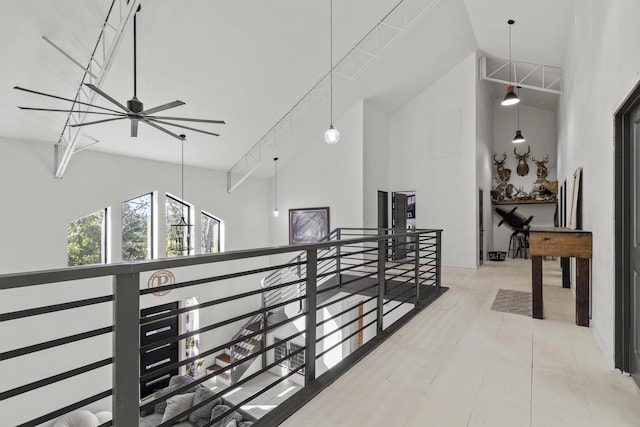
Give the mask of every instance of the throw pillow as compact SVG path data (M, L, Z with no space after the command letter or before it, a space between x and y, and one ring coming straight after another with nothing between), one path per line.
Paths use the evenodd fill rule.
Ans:
M251 421L243 421L238 424L238 427L249 427L253 425L253 422Z
M154 400L161 397L166 395L173 391L174 391L180 387L179 385L174 385L155 391L153 395ZM167 405L167 401L165 400L154 405L154 412L161 414L164 413Z
M191 408L194 396L194 393L188 393L184 394L180 394L167 399L167 405L162 420L163 423L183 412ZM181 422L187 420L188 415L183 416L175 422Z
M175 375L170 378L169 387L174 386L181 387L192 383L196 380L189 376L185 375ZM196 389L202 387L199 383L192 388L185 390L184 393L191 392L195 392Z
M231 419L228 423L223 426L225 427L237 427L237 423L235 419Z
M98 420L94 414L89 411L85 410L79 410L70 413L57 420L53 427L77 427L81 426L86 427L95 427L100 424Z
M222 398L217 398L195 410L189 415L188 420L197 427L201 427L209 422L211 418L211 412L214 407L222 402ZM216 393L206 387L203 387L196 389L192 405L195 406L214 396Z
M233 419L238 423L242 421L242 415L235 411L233 411L211 426L212 427L226 427ZM221 416L227 412L231 409L228 405L221 404L214 407L212 411L210 420L213 420Z

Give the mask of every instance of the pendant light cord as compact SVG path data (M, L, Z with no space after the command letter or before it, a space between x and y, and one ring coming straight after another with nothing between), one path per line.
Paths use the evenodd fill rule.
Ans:
M512 70L513 66L512 57L512 53L511 34L512 24L510 20L509 23L509 63L510 79L509 81L511 86L512 82Z
M277 165L278 157L274 158L275 178L275 209L277 212L278 204L278 174L277 176L278 170Z
M333 42L332 40L333 36L333 27L332 12L332 8L333 0L330 0L330 123L333 127L333 62L332 64L333 56L333 46L332 48Z
M134 97L137 97L137 40L136 21L137 11L133 18L133 66L134 70L133 77L133 81Z

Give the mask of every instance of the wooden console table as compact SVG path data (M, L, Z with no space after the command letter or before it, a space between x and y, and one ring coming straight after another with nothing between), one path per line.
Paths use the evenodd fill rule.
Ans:
M592 257L592 233L588 231L562 228L530 228L529 233L529 242L532 265L532 313L534 318L543 319L543 301L542 262L543 256L576 257L576 325L589 327L589 278L590 274L589 261Z

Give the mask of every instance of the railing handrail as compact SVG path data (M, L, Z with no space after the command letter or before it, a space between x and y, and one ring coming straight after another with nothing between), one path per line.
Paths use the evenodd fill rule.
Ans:
M210 254L205 254L141 261L134 261L100 265L69 267L29 272L13 273L0 275L0 290L61 282L66 281L127 274L132 274L163 269L183 267L242 259L273 255L283 253L298 252L335 246L343 246L366 242L372 242L389 239L389 235L373 235L364 237L319 242L315 243L280 246L240 250ZM401 233L394 233L394 237L417 236L426 232L432 232L443 231L439 229L417 229L411 232Z

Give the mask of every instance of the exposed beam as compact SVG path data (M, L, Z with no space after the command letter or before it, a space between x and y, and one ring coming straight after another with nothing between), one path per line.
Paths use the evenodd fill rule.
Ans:
M87 83L92 84L99 88L103 84L122 41L123 35L128 23L134 15L141 0L113 0L111 4L92 53L77 91L75 101L93 104L96 96L95 91L86 91L84 88ZM63 129L55 147L54 162L54 178L62 178L72 156L76 151L78 138L82 131L82 127L72 127L71 125L83 122L90 107L74 103L70 109L83 111L79 113L69 113ZM42 38L77 65L82 66L48 39L44 37Z
M227 173L227 190L230 194L259 167L262 161L262 153L270 154L266 157L271 158L271 154L288 140L290 136L299 129L325 105L329 102L330 96L334 96L343 88L358 77L361 72L393 44L398 39L407 32L441 0L401 0L344 56L332 68L277 122L267 132ZM333 70L333 94L330 94L329 78Z
M509 60L498 59L485 57L480 57L480 78L489 81L509 85L513 85L538 91L561 95L562 69L558 67L541 64L535 64L517 61L513 61L513 70L514 81L507 80L509 67ZM524 76L518 79L518 75Z

